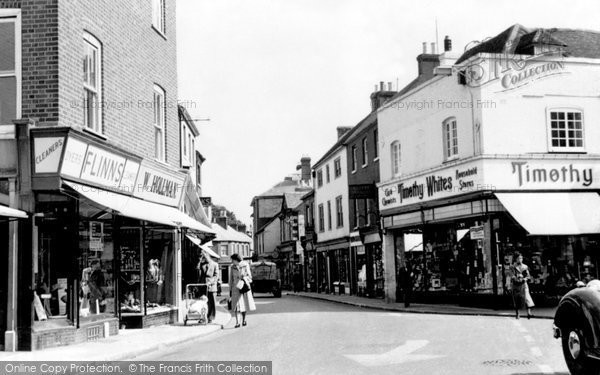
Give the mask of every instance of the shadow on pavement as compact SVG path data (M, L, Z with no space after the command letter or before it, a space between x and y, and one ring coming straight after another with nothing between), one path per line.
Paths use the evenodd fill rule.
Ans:
M256 311L251 312L252 315L269 314L294 313L322 312L320 313L333 312L337 313L344 312L354 312L359 311L373 313L382 313L382 311L373 309L364 308L327 301L323 301L305 298L283 296L280 298L276 298L271 295L256 293L254 297L257 308ZM217 298L218 303L226 308L228 296L222 296Z

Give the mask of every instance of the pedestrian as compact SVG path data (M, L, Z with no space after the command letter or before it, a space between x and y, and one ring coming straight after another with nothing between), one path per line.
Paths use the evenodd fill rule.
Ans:
M520 310L524 307L526 307L528 320L533 316L531 310L535 305L529 292L528 281L530 277L529 267L523 263L523 257L518 251L514 255L515 262L511 268L512 272L511 280L512 284L512 293L514 306L516 314L516 319L519 319L520 315Z
M400 270L401 281L401 285L403 290L403 295L404 305L406 308L410 307L410 302L412 294L413 285L412 270L410 263L410 261L406 260Z
M199 266L198 266L200 274L199 283L206 284L206 288L208 301L208 323L210 323L216 318L216 298L218 278L218 264L210 255L203 251L200 260Z
M297 293L301 291L302 285L302 277L300 273L301 272L295 272L293 276L293 289L295 293Z
M252 295L251 286L252 281L250 267L246 261L243 261L239 253L231 255L232 264L229 271L229 283L231 303L231 312L236 320L235 329L240 327L238 315L241 313L242 317L242 325L247 326L246 315L247 312L256 310L255 302Z
M100 260L96 259L91 262L91 271L88 282L90 311L94 314L99 314L105 311L106 307L106 303L105 299L106 295L106 284L103 270L101 268L101 264Z

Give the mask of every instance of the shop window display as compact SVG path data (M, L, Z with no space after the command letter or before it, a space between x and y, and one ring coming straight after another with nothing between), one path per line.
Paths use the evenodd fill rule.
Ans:
M120 296L120 311L122 315L137 315L150 314L167 310L174 304L174 300L173 253L173 236L170 231L146 230L139 228L122 228L120 242L120 269L121 273L119 290Z
M113 228L111 220L99 221L80 220L79 225L79 251L78 262L80 274L79 301L79 315L80 321L94 319L101 315L115 316L115 302L114 273L113 269L114 261Z

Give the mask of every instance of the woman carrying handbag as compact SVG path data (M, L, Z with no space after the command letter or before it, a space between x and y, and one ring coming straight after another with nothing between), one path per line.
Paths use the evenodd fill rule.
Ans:
M240 327L238 314L241 313L242 317L242 325L247 326L246 317L247 311L252 311L256 310L255 304L250 286L252 281L250 267L248 263L242 260L239 254L231 255L232 264L229 271L230 303L230 310L235 317L236 321L235 329Z
M516 319L519 319L519 312L523 307L527 307L527 316L529 320L533 316L530 309L535 306L529 291L528 282L530 278L529 267L523 263L523 257L519 252L514 253L515 263L512 267L512 278L511 276L513 301L516 314Z

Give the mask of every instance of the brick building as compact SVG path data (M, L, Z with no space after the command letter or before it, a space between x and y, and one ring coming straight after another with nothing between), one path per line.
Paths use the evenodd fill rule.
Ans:
M139 327L172 322L178 319L181 290L180 272L182 239L185 233L203 237L212 232L195 193L195 153L188 149L186 158L181 149L190 147L190 142L184 141L177 103L176 25L174 0L155 0L141 3L75 2L64 0L0 1L0 37L2 41L0 75L0 204L27 212L29 217L8 223L9 253L1 265L10 269L6 296L1 296L2 343L6 350L32 350L95 339L118 333L118 326Z

